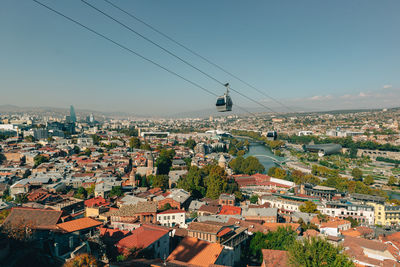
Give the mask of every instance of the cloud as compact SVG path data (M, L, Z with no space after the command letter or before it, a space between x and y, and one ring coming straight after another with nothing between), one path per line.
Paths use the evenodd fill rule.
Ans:
M383 89L388 89L392 88L392 85L391 84L387 84L383 86Z
M348 99L353 97L353 96L349 94L346 94L344 95L339 98Z
M328 100L333 98L333 96L331 95L327 95L325 96L321 95L318 95L314 96L308 99L313 100Z
M361 97L367 97L368 95L366 93L362 92L360 92L358 96Z

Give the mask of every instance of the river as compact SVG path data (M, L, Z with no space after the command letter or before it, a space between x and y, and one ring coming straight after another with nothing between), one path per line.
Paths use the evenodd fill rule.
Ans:
M280 160L284 159L283 158L275 156L271 151L271 150L264 145L259 143L254 143L250 141L249 151L245 154L245 157L251 156L255 156L259 161L265 168L265 172L268 172L269 168L278 166L270 157Z

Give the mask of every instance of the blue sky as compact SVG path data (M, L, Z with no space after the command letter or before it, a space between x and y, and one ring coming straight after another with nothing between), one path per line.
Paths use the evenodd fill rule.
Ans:
M133 1L111 0L202 55L210 59L272 96L299 110L312 106L319 109L358 108L398 106L397 101L400 96L400 36L398 30L400 26L400 1L351 1L347 0L327 1L260 1L208 0L198 1L172 0L168 1L154 0ZM83 108L106 111L122 111L140 114L168 114L214 108L215 99L197 88L134 56L28 0L3 0L0 10L0 104L9 104L22 106L42 106L67 107L72 103L78 110ZM218 94L222 94L224 89L218 84L194 70L78 1L43 0L43 2L116 40ZM249 88L138 23L101 0L87 0L222 81L230 82L233 88L278 110L282 109L254 90ZM233 93L235 103L250 109L254 104Z

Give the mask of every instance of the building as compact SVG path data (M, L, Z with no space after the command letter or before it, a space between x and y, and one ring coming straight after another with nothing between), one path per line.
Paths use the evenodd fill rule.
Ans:
M342 146L338 144L334 144L330 143L332 144L322 144L310 145L306 145L303 147L305 152L313 152L318 153L318 154L321 158L322 156L334 154L341 153L342 147Z
M328 200L331 200L338 192L336 188L329 187L323 186L317 185L319 186L314 186L310 184L301 184L300 187L300 194L304 194L309 196L313 196Z
M139 221L143 223L155 223L156 221L157 204L154 202L139 202L135 205L125 205L121 206L118 210L110 212L111 224L117 225L119 222L124 223L133 223Z
M219 205L227 205L234 206L235 204L235 196L232 194L226 194L224 193L220 195L219 200Z
M171 209L158 213L157 216L157 220L161 225L171 227L175 227L177 224L181 227L186 228L186 214L184 210L181 210Z
M333 217L337 217L342 219L346 219L347 217L351 217L361 224L364 225L373 225L375 220L375 216L374 207L369 205L357 204L352 203L347 201L346 202L328 201L325 205L320 211L325 214Z
M384 205L371 202L367 204L370 205L374 207L374 209L375 215L374 213L375 220L375 224L380 225L388 226L392 225L396 225L400 224L400 206Z
M169 230L155 225L143 225L131 232L133 233L122 239L115 245L119 253L123 254L128 255L134 250L137 252L144 250L151 251L152 257L157 258L165 259L169 256L170 238L169 234Z
M233 266L233 262L231 257L227 250L220 244L207 242L207 241L200 240L197 238L187 236L183 239L167 259L167 262L172 262L176 261L181 262L188 266L194 266L207 267L211 266L215 264L226 266Z

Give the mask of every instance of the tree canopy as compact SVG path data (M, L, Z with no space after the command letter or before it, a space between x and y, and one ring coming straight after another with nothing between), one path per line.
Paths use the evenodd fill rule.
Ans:
M288 250L291 245L293 244L296 239L297 234L292 228L288 227L278 227L277 231L271 231L266 234L260 232L256 232L250 242L249 251L252 256L257 258L261 263L262 257L261 249L285 250Z
M247 174L251 175L257 173L263 173L265 170L264 166L262 165L256 157L250 156L246 158L241 157L243 156L238 156L238 157L232 160L229 164L229 165L233 170L236 174Z
M317 209L317 205L314 203L310 201L306 201L304 204L299 207L299 208L301 212L312 213L319 213L319 211Z
M342 253L342 248L334 246L324 239L311 237L311 239L303 239L303 241L296 241L290 246L288 251L289 255L289 260L292 266L301 267L307 267L312 266L318 267L322 266L327 267L353 267L354 264L349 258L346 254Z

